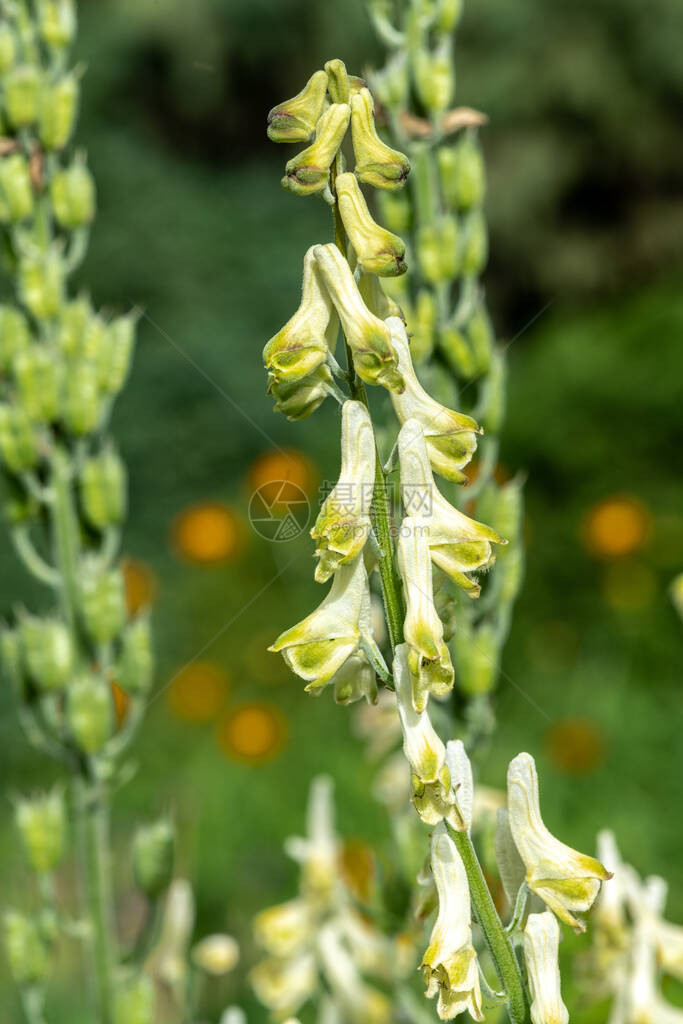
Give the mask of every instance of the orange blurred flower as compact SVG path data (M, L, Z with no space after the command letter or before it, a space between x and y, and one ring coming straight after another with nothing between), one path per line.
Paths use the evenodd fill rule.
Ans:
M265 497L268 498L269 485L272 485L273 494L275 494L277 485L283 482L290 483L310 497L313 493L318 481L318 475L315 465L305 454L294 449L285 449L281 452L277 451L263 453L253 462L248 474L248 484L251 493L265 487Z
M250 762L263 762L271 759L282 749L288 732L286 722L279 709L264 703L248 703L231 710L221 721L217 727L216 738L220 749L227 756L235 760Z
M144 562L131 558L124 558L122 564L128 613L131 617L135 615L142 609L152 604L156 597L158 589L158 580L154 573Z
M556 766L564 773L571 776L580 776L589 774L602 765L605 755L605 743L603 734L597 724L588 719L579 717L573 718L569 717L559 721L549 728L546 734L546 743L549 754Z
M237 552L243 539L241 526L232 510L223 504L212 502L203 502L192 505L185 509L176 517L172 530L173 543L179 554L189 562L202 565L214 565L225 561Z
M227 673L217 666L207 661L196 661L180 671L170 684L168 695L168 703L173 714L181 720L198 723L208 721L214 718L225 702L230 682Z
M130 704L130 696L115 682L111 682L111 688L115 717L117 725L117 729L120 729L127 717Z
M583 535L586 546L593 554L605 558L615 558L634 552L643 546L649 535L651 524L651 517L648 509L640 500L632 496L614 496L598 503L589 512L584 522Z

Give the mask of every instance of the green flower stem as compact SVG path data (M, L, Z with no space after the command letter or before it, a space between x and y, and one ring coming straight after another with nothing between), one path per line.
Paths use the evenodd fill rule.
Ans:
M466 870L474 912L483 932L486 943L495 965L497 973L506 995L508 1015L512 1024L530 1024L529 1008L520 969L511 944L495 907L470 837L468 833L457 831L449 827L449 833L459 852Z

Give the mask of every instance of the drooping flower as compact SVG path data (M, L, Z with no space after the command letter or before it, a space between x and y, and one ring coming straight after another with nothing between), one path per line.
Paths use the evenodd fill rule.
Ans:
M491 565L494 559L491 545L507 543L493 529L468 517L450 505L437 488L433 478L423 426L416 418L409 418L399 432L398 445L401 473L402 500L406 513L418 522L427 535L432 561L448 575L455 584L461 587L474 597L478 596L481 586L467 574Z
M315 140L311 145L287 162L282 183L283 187L300 196L312 195L323 191L328 187L330 168L342 142L348 126L351 112L348 104L330 104L318 121Z
M524 956L532 1000L530 1011L533 1024L569 1024L569 1014L561 995L559 960L559 926L555 917L550 911L528 915L524 933Z
M268 650L281 653L290 669L307 682L306 691L320 691L356 651L361 647L376 660L376 664L383 665L383 658L373 638L370 620L370 598L367 574L361 555L352 562L341 566L335 575L329 592L318 608L298 624L281 634Z
M370 512L375 478L376 456L373 428L368 409L359 401L346 401L342 409L341 452L341 468L338 482L325 500L311 532L317 543L316 554L320 559L314 576L318 582L325 582L342 564L347 564L360 554L368 538L371 528Z
M269 111L267 123L267 133L270 141L291 143L307 141L313 133L324 108L328 82L326 71L319 70L314 73L304 87L296 96L279 104Z
M588 911L597 897L601 882L612 878L611 873L596 859L573 850L552 835L543 822L540 811L538 778L534 760L528 753L520 753L509 765L507 778L509 823L515 845L526 867L526 881L529 888L541 898L559 918L580 933L586 926L576 913Z
M314 372L292 383L277 383L272 377L269 381L267 392L273 395L275 402L275 410L280 412L288 419L294 421L306 418L316 411L325 398L334 391L332 374L327 364L321 364Z
M455 482L463 482L466 478L462 470L469 462L476 448L476 435L481 432L475 420L468 416L446 408L428 394L418 380L413 367L405 325L399 317L390 317L385 322L390 331L391 344L398 356L398 368L405 382L405 389L399 393L392 393L392 403L401 424L414 417L422 425L432 470L445 478Z
M371 93L367 88L361 88L351 99L352 116L351 120L352 138L355 160L355 172L359 180L380 189L393 190L401 188L404 184L410 169L410 164L404 154L392 149L382 142L377 133L374 120L374 105Z
M476 952L472 943L470 894L465 868L455 845L448 835L445 824L441 823L433 831L431 849L431 865L438 896L438 913L422 963L426 984L426 995L429 999L438 994L437 1012L441 1020L450 1020L467 1010L475 1021L484 1021Z
M434 604L431 563L428 540L424 529L416 518L406 517L401 524L397 549L397 561L403 583L407 609L404 624L404 634L410 650L408 660L412 685L412 697L414 709L421 712L425 709L430 694L439 697L445 696L453 686L454 672L449 651L444 639L443 626Z
M340 214L347 234L355 252L359 266L364 272L385 277L394 277L406 272L405 253L405 245L401 238L376 223L370 213L355 174L347 172L336 176L335 187Z

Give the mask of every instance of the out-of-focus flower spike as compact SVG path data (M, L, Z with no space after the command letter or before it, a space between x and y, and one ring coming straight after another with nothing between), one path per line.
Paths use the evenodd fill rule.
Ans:
M405 245L401 238L377 224L371 216L355 175L351 173L337 175L335 182L339 210L345 229L357 256L358 262L363 271L385 277L394 277L406 272L405 253Z
M559 963L558 959L560 934L557 920L550 911L529 915L524 932L524 955L532 1001L530 1009L532 1024L569 1024L569 1014L561 996Z
M319 119L315 141L287 163L285 176L282 180L282 186L296 194L305 196L323 192L328 185L330 168L345 135L351 114L349 104L331 104Z
M271 141L295 143L307 141L315 130L316 125L323 112L328 82L328 77L325 71L319 70L313 74L303 89L294 97L272 108L268 115L267 126L267 134Z
M261 911L254 919L253 925L255 940L268 954L279 957L287 957L293 955L310 939L314 925L314 918L311 908L304 899L296 898Z
M351 98L351 119L352 137L355 160L355 173L359 180L376 188L391 190L401 188L404 184L410 170L410 164L405 155L383 143L377 133L374 120L374 105L371 93L367 88L363 88Z
M271 1011L278 1020L286 1018L297 1011L315 992L318 980L315 958L312 953L306 952L294 957L283 960L272 958L266 959L255 966L250 973L249 980L259 1001Z

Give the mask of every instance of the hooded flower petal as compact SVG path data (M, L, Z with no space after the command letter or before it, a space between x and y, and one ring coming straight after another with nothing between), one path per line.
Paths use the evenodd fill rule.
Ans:
M422 820L429 824L437 824L452 810L453 802L450 776L446 762L446 750L443 743L435 731L426 710L419 712L414 709L412 697L412 688L408 663L411 648L406 644L397 646L393 666L393 675L396 692L397 704L403 735L403 749L412 771L411 781L413 802Z
M524 955L532 1001L530 1011L533 1024L569 1024L569 1014L561 996L559 961L559 925L551 912L546 912L529 915L524 933Z
M287 323L265 346L263 356L270 379L279 385L298 382L315 372L326 360L329 353L334 351L338 329L338 319L327 290L323 287L314 254L313 246L304 255L302 296L299 308Z
M410 170L409 160L400 152L392 149L382 142L377 133L374 120L374 105L371 93L367 88L362 88L351 97L352 115L352 140L356 164L355 172L361 182L365 182L379 189L394 190L402 187Z
M543 822L540 811L538 778L533 757L526 753L520 753L509 765L507 778L509 821L513 839L526 868L526 881L530 889L540 897L560 919L571 926L578 932L585 930L585 924L574 914L589 910L598 895L600 883L612 877L611 873L596 859L580 853L567 846L553 836Z
M454 808L448 816L448 821L456 831L470 831L472 826L474 798L474 789L471 763L461 740L450 740L446 746L446 762L449 770L454 797Z
M325 582L340 566L353 560L363 549L371 530L370 512L375 478L376 456L373 428L369 413L362 403L355 401L346 401L342 409L341 466L339 481L324 502L310 535L317 541L316 555L320 558L315 575L317 582Z
M416 519L407 516L401 524L397 549L397 561L403 583L407 609L404 625L405 638L410 648L409 663L412 685L413 705L418 712L424 710L430 693L438 697L445 696L453 687L454 673L449 651L444 641L443 626L434 604L431 563L428 542L425 531Z
M315 140L310 146L287 162L285 176L282 180L282 186L298 195L306 196L322 192L328 186L330 169L348 127L350 116L350 108L348 104L330 104L318 121Z
M431 865L438 896L438 914L422 963L426 984L426 995L431 998L438 993L437 1011L441 1020L450 1020L467 1010L475 1021L484 1021L476 953L472 944L470 894L465 868L455 845L448 835L445 825L441 823L433 830L431 852Z
M355 175L351 173L342 173L335 178L335 187L340 214L346 231L357 257L358 264L364 272L385 277L394 277L406 272L405 253L405 245L401 238L377 224L371 216Z
M476 448L476 434L481 432L476 422L469 416L447 409L430 396L421 386L413 368L405 325L399 317L390 317L385 322L390 331L391 343L398 356L399 371L405 382L405 390L392 396L392 401L397 417L402 424L411 418L418 420L422 425L432 470L445 478L457 482L463 482L466 478L462 470L470 460Z
M393 392L403 391L404 381L398 367L398 357L392 345L389 329L385 323L369 311L363 300L348 263L335 244L314 246L314 250L322 277L338 313L347 342L352 351L355 369L364 382L371 385L381 384Z
M440 568L459 586L475 597L479 594L480 586L466 574L489 567L495 559L490 545L507 543L493 529L468 517L449 504L439 491L434 482L424 430L419 420L410 417L403 425L399 433L398 446L401 474L402 500L406 514L417 520L427 535L432 561Z
M323 111L326 96L328 80L325 71L319 70L313 74L303 89L294 97L272 108L268 115L267 126L267 133L270 140L276 142L305 142L310 138Z
M268 393L273 395L275 402L275 410L283 413L287 419L294 421L306 418L314 412L329 394L333 393L333 379L329 368L326 364L322 364L312 373L293 383L277 383L271 376L268 386Z

